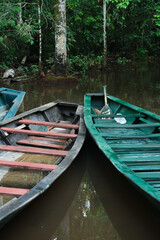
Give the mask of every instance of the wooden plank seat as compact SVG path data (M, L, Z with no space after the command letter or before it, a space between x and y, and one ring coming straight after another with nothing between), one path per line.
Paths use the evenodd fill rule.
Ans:
M49 122L41 121L31 120L23 119L18 121L19 123L28 124L40 125L54 127L62 128L67 129L78 129L79 127L78 125L74 124L59 123L53 122Z
M150 171L146 172L136 172L135 174L143 179L145 179L147 182L152 181L159 181L160 179L160 171L152 172L153 171Z
M40 147L55 148L59 149L63 149L67 146L65 145L51 144L39 142L38 141L34 141L26 139L23 139L19 140L15 143L20 144L34 146Z
M20 162L14 161L12 161L0 160L0 166L10 167L17 168L23 168L32 170L45 171L50 171L54 170L57 166L57 165L46 164L38 163Z
M151 186L152 185L160 184L160 180L158 179L155 180L155 179L151 180L147 180L147 184L148 182Z
M140 150L147 149L151 150L154 149L152 150L156 149L160 149L160 144L110 144L110 147L113 149L118 149L116 150L121 149L138 149Z
M134 162L136 161L129 162L125 162L128 167L133 168L131 167L136 167L141 166L139 167L145 166L149 167L150 166L154 166L159 165L160 167L160 159L159 161L153 160L155 161L142 161Z
M14 133L23 134L30 135L41 136L45 136L64 138L68 139L71 138L76 138L77 136L77 134L60 133L56 132L55 134L55 132L51 132L37 131L29 130L21 129L11 128L3 127L1 128L0 129L3 130L5 132L10 133Z
M96 119L98 118L94 119L94 123L95 125L99 124L97 125L101 125L108 124L106 125L111 124L116 124L116 120L115 122L114 118L104 119L98 119L100 118Z
M136 154L129 154L128 156L128 153L124 154L117 154L117 155L120 159L122 161L126 163L126 162L128 163L133 161L137 162L141 161L139 162L147 161L145 162L150 161L160 161L160 153L153 153L151 152L150 154L146 152L145 153L139 152Z
M155 186L157 185L153 186L156 190L160 191L160 186Z
M118 134L120 135L116 134L115 135L113 134L112 134L108 135L110 134L101 133L101 136L105 137L107 139L141 139L152 138L156 138L160 137L160 133L147 134L135 135L128 135Z
M4 194L11 195L19 196L23 195L29 191L29 189L14 188L6 187L0 187L0 194Z
M135 166L137 165L133 166L129 166L129 167L132 171L139 172L155 171L160 171L160 164L154 164L150 163L150 165L139 165Z
M122 124L116 123L118 124L94 124L95 127L100 128L145 128L156 127L160 127L160 123L154 123L146 124L148 123L140 124Z
M131 154L133 153L129 153L129 156L128 154L128 153L118 153L117 156L123 159L124 161L124 159L128 159L128 161L134 159L136 159L138 162L138 159L152 159L159 158L160 156L160 151L158 154L157 151L149 153L145 151L143 152L139 152ZM128 158L129 157L129 160Z
M60 150L55 150L42 148L28 147L24 146L20 146L4 145L0 145L0 150L3 151L20 152L27 153L38 154L49 155L65 157L68 153L68 151Z
M134 118L143 117L145 116L141 114L123 114L119 115L115 114L104 115L104 114L99 115L95 114L91 114L92 117L95 118L114 118L114 117L118 118L116 117L121 118L119 117L131 118L136 117Z
M145 163L143 164L151 164L149 163L155 164L159 163L160 165L160 157L154 157L150 158L152 157L140 158L141 157L133 158L129 159L129 157L127 158L120 157L120 160L127 164L129 166L135 164L133 165L141 164Z
M159 191L160 191L160 185L159 181L147 181L152 187Z

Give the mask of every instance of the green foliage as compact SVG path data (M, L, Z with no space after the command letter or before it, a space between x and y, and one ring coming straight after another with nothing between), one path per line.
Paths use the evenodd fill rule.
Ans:
M107 41L107 47L108 55L117 59L120 64L125 64L129 58L134 58L159 57L160 49L159 39L160 33L160 2L153 0L106 0L107 6L106 23ZM103 0L67 0L67 43L68 65L69 71L74 72L80 71L84 73L95 64L99 66L102 62L103 48ZM23 57L26 56L29 64L33 65L32 70L35 74L37 71L38 53L39 44L38 27L38 14L37 1L20 2L19 0L1 0L0 5L0 50L1 54L0 65L5 67L18 67ZM48 0L41 5L42 9L41 21L43 45L42 60L50 67L55 64L53 59L55 42L54 21L54 1ZM20 20L20 15L22 15L22 23Z
M35 31L34 30L34 26L30 23L28 18L26 19L25 20L25 15L23 16L23 20L24 21L20 22L20 14L25 7L25 4L22 4L20 8L19 2L15 3L17 2L11 0L9 1L2 1L2 3L0 3L0 16L1 14L0 23L0 41L1 61L4 62L10 66L18 66L23 57L27 54L29 45L33 44L34 40L33 35Z
M34 32L33 26L29 24L25 23L23 23L23 25L18 24L16 27L17 31L17 33L20 37L22 42L23 41L26 43L30 43L32 45L34 42L33 34Z
M38 71L39 71L38 66L39 65L31 65L30 68L31 72L33 75L37 75Z
M121 64L125 64L129 62L128 58L127 60L126 57L119 57L117 60L118 63Z
M106 2L112 2L112 3L117 5L117 8L122 8L126 9L130 3L130 0L111 0Z
M0 68L4 69L8 69L9 67L3 62L0 64Z
M92 53L96 55L97 51L101 55L103 50L102 47L103 36L102 33L103 26L102 25L103 20L102 11L102 5L95 0L89 1L84 0L78 1L80 0L75 0L73 4L73 0L68 0L67 3L67 14L68 32L73 34L72 35L72 44L70 44L70 41L68 42L70 51L69 54L69 59L70 57L70 52L71 54L72 55L84 55L84 56L89 54Z
M157 55L160 49L158 37L159 31L156 25L158 21L154 22L153 20L155 12L157 9L157 3L153 0L146 0L145 2L141 0L137 0L133 1L129 0L106 0L107 4L107 43L108 53L113 55L119 53L120 56L131 57L136 56ZM95 55L103 55L103 22L102 5L103 1L91 1L81 0L83 1L76 0L74 1L68 0L68 35L70 35L68 45L69 43L69 54L74 55L87 55L91 53Z
M103 57L101 56L96 56L92 54L93 55L83 56L84 55L77 56L73 56L69 59L68 60L68 69L69 73L73 73L72 74L78 71L79 72L82 74L85 74L86 72L86 71L95 66L100 67L102 63Z
M133 57L135 53L142 55L146 56L146 54L151 55L157 55L160 49L159 43L159 39L157 37L157 32L158 30L156 25L153 20L155 12L157 5L154 0L147 0L145 1L131 1L126 11L122 10L124 9L119 10L119 16L123 16L123 22L120 18L115 21L113 18L112 22L115 27L115 31L108 38L115 39L112 45L112 51L114 46L114 52L119 52L131 58L131 52ZM130 57L129 55L130 52Z
M87 56L77 56L73 57L69 59L68 60L68 71L73 73L77 71L78 71L84 74L88 69L88 60Z
M157 6L156 10L156 14L154 15L154 19L155 21L157 26L160 27L160 3L158 3ZM157 32L157 36L160 37L160 30L158 27Z

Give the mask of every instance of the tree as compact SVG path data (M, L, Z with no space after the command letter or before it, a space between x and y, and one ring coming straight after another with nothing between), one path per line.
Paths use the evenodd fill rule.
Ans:
M66 73L66 59L67 55L66 44L66 0L55 0L55 8L54 12L55 22L55 58L56 74L60 74L65 75Z
M41 19L41 4L40 0L38 0L38 19L39 33L39 59L38 63L39 69L39 75L41 75L42 71L42 34Z
M104 41L103 39L104 43L104 67L106 67L107 63L107 43L106 39L107 41L106 36L106 0L103 0L103 37Z

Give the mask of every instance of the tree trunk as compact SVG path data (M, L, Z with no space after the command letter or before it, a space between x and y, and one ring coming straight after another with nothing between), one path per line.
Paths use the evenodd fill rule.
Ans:
M18 12L19 16L19 24L21 27L23 23L22 14L22 5L20 0L19 5L20 11Z
M41 5L39 0L38 1L38 19L39 33L39 59L38 63L39 69L39 75L41 75L42 69L42 36L41 21Z
M103 0L103 35L104 49L104 69L107 65L107 43L106 28L106 0Z
M66 75L66 59L67 55L66 44L66 0L55 0L55 9L54 13L55 19L55 60L56 74L59 75Z

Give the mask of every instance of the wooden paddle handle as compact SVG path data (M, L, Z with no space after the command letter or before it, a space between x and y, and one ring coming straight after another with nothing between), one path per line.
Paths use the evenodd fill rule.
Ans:
M103 86L104 90L104 100L106 106L107 104L107 96L106 85Z

